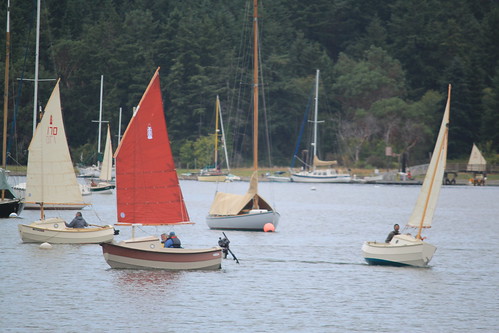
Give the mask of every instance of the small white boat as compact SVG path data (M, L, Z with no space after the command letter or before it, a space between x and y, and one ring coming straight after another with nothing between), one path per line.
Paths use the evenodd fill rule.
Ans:
M301 171L295 171L291 170L291 181L295 182L310 183L348 183L352 181L351 174L342 172L332 167L338 165L337 161L328 161L320 160L317 154L317 149L318 143L317 137L318 125L321 121L318 120L319 75L319 70L316 71L315 90L315 100L314 117L311 121L313 124L313 139L310 145L313 152L310 157L305 158L306 161L301 161L305 164ZM296 149L298 149L298 144ZM297 158L295 153L295 158Z
M435 246L424 241L421 233L424 228L430 228L435 210L440 190L442 186L447 154L449 122L451 86L449 84L447 103L436 143L428 169L415 207L407 225L408 227L417 228L418 231L416 236L405 234L395 235L389 243L365 242L362 247L362 254L367 263L375 265L408 266L425 267L431 260L436 249Z
M271 207L257 192L258 185L257 172L254 172L250 180L250 186L248 192L244 195L228 193L218 192L215 197L206 220L209 229L235 230L256 231L263 231L266 224L271 222L275 229L278 225L280 214ZM258 204L258 208L254 207L255 200Z
M116 152L117 189L116 187L118 224L134 227L138 224L147 226L191 224L176 172L167 130L161 93L158 68L150 82L128 126ZM152 236L137 238L133 229L131 239L118 242L101 243L104 258L111 268L176 270L221 269L222 249L218 246L200 249L164 248L158 237Z
M114 236L114 228L108 225L82 229L66 228L64 219L58 218L45 218L44 210L48 207L57 207L57 209L68 209L80 204L80 208L87 204L82 199L81 190L76 178L67 143L62 115L59 88L59 80L56 85L50 97L41 120L37 127L29 146L26 188L26 202L30 204L37 204L40 208L40 220L27 225L21 223L18 227L23 242L76 243L97 243L110 241Z
M114 234L114 227L110 225L95 226L84 228L67 228L63 219L58 217L36 221L28 225L18 225L18 228L22 241L26 243L42 243L46 242L64 244L95 244L112 241Z

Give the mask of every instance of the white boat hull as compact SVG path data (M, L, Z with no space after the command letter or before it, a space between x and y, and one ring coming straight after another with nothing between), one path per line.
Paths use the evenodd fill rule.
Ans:
M265 224L270 223L274 225L274 228L277 228L280 216L278 212L266 211L265 212L261 212L229 216L218 216L208 215L206 219L208 227L211 229L239 230L250 231L263 231Z
M150 269L173 270L215 270L221 268L222 254L222 248L216 247L201 249L165 248L158 238L154 237L143 237L119 242L105 243L101 244L105 260L112 268L123 269Z
M310 183L348 183L352 181L352 177L348 174L338 174L334 172L326 171L320 172L322 171L315 171L311 172L304 171L297 173L291 173L291 181L295 182Z
M34 222L28 225L19 224L18 228L22 241L28 243L42 243L46 242L50 243L71 244L78 244L97 243L110 242L114 237L114 228L110 225L100 227L78 228L66 228L64 219L58 218L51 218Z
M368 264L375 265L404 266L426 267L431 260L436 250L436 247L421 240L416 239L409 235L396 235L390 243L365 242L362 247L362 253L364 258Z

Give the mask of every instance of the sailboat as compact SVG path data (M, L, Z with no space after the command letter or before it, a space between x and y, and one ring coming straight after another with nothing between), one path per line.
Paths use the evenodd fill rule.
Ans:
M217 192L206 219L208 225L210 229L242 230L253 231L263 231L266 224L272 224L274 229L277 227L280 215L277 211L258 194L258 87L259 83L258 74L258 68L259 64L258 59L258 1L254 0L253 3L253 107L253 173L250 180L249 190L245 195Z
M198 181L209 182L223 182L227 180L227 174L229 173L223 172L220 168L218 158L219 129L218 126L220 117L220 121L222 132L222 141L224 145L227 164L228 164L227 153L225 142L225 136L223 130L223 124L221 111L219 98L217 94L215 113L216 111L216 121L215 132L214 139L215 137L214 148L214 165L203 168L197 178Z
M80 188L77 181L70 155L63 123L58 80L46 106L44 114L36 129L28 149L29 153L28 158L26 190L26 199L27 203L39 205L41 216L39 220L27 225L19 224L19 231L23 242L79 243L98 243L112 240L114 233L114 228L109 225L82 229L66 228L64 220L60 217L52 218L45 218L45 212L46 206L57 207L64 210L65 205L82 208L87 204L83 202Z
M112 179L112 168L113 162L110 129L108 124L107 132L106 141L102 163L99 177L99 181L100 182L96 183L92 180L90 184L90 191L96 193L107 194L111 194L113 189L115 188L115 185L110 183Z
M116 164L116 184L118 225L132 225L132 238L124 241L101 244L105 260L113 268L182 270L209 269L221 269L222 249L218 246L201 249L165 248L157 236L135 237L134 226L141 225L157 226L164 225L178 225L191 223L184 201L177 175L170 146L164 113L160 86L159 67L150 82L129 124L115 154Z
M310 163L304 163L307 165L300 171L291 171L291 180L294 182L319 183L326 183L349 182L352 180L350 173L339 173L333 166L338 164L337 161L324 161L319 159L317 155L317 126L319 122L318 118L319 74L320 70L316 70L315 95L315 108L313 124L313 141L311 144L313 152L311 164L312 162L311 171L309 168Z
M431 227L432 221L443 180L447 155L450 107L451 85L449 85L447 102L436 143L428 169L414 209L407 226L418 229L416 237L409 234L401 234L395 235L389 243L369 242L365 242L362 247L362 253L364 258L368 264L378 265L409 266L423 267L427 266L436 250L435 246L424 241L421 235L423 229Z
M8 105L8 86L9 82L10 50L10 0L7 3L7 17L6 40L6 49L5 72L4 101L4 106L3 110L4 114L3 121L3 135L2 158L2 169L0 169L0 218L4 218L12 215L19 215L22 211L24 207L24 203L22 199L17 197L7 180L6 170L7 136Z

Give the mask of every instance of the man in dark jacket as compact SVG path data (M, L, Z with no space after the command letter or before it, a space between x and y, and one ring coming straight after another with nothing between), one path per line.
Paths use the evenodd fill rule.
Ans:
M394 225L394 230L389 233L385 241L385 243L390 243L390 242L395 235L399 235L399 225L397 224Z
M85 220L82 216L81 212L77 212L75 218L69 224L65 223L68 228L83 228L88 226L87 222Z

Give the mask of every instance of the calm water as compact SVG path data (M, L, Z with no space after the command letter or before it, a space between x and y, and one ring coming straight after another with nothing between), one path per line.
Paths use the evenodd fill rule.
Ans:
M40 250L37 244L21 244L17 229L17 223L29 223L39 216L37 211L24 211L22 217L0 220L1 243L0 248L0 327L2 332L69 332L122 331L129 332L423 332L498 331L499 287L499 187L443 187L433 227L425 236L438 248L429 268L423 269L367 266L359 251L364 240L383 241L395 222L405 225L417 197L420 186L389 186L325 184L312 185L263 183L260 191L281 213L280 225L275 233L226 231L231 243L231 249L241 262L225 260L220 271L182 272L112 270L107 266L99 245L54 245L53 250ZM204 221L217 184L182 180L183 191L194 226L170 227L142 227L147 234L157 234L174 229L186 247L205 247L216 245L221 232L209 230ZM93 195L93 209L84 209L83 214L89 223L113 223L115 219L115 198L111 195ZM219 184L219 189L242 193L247 189L248 183ZM120 226L121 233L118 239L130 238L130 229ZM74 217L74 210L57 214L68 219Z

